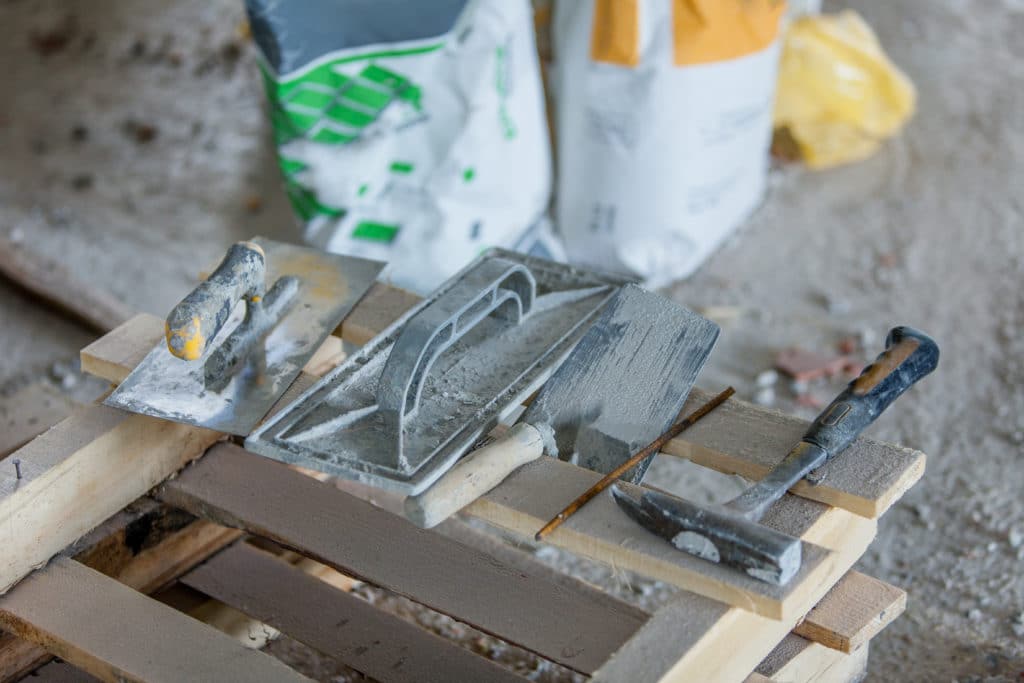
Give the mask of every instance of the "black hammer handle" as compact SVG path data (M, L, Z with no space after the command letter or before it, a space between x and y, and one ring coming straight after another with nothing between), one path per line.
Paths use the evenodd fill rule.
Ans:
M819 447L827 453L827 461L838 455L897 398L918 381L933 371L938 363L939 349L935 341L925 334L910 327L902 326L891 329L886 341L886 350L853 381L813 422L802 440Z

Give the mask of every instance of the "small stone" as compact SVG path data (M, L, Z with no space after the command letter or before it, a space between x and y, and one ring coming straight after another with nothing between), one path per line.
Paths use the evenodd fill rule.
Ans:
M71 129L70 137L73 142L80 143L86 141L89 135L89 132L86 126L79 124Z
M824 405L821 399L814 395L809 393L802 393L797 395L796 400L798 404L804 407L815 408L820 408Z
M794 380L790 384L790 389L795 395L799 395L807 393L809 385L806 381Z
M72 372L64 376L60 381L61 387L66 390L72 389L78 382L78 375Z
M66 362L58 361L52 365L50 371L53 378L59 381L62 380L71 373L71 368Z
M844 355L849 355L855 353L858 348L858 341L856 337L848 336L841 339L837 344L837 350Z
M775 393L773 387L764 387L757 391L754 397L754 402L759 405L766 406L772 406L775 402Z
M1008 540L1011 547L1015 549L1024 545L1024 528L1017 527L1011 529L1008 534Z
M768 369L758 374L755 380L756 386L764 388L774 386L778 380L779 376L777 371L773 369Z
M873 330L869 328L864 328L858 332L858 336L861 349L869 349L874 347L877 341L878 337L877 333Z
M980 609L975 608L968 611L966 615L970 621L980 621L982 617L982 613Z
M1011 627L1015 635L1020 637L1024 637L1024 612L1019 612L1011 623Z
M846 362L845 358L837 356L828 356L794 347L778 352L774 364L776 369L799 381L808 381L827 376L834 376L841 372Z
M86 173L74 176L71 181L71 187L77 191L84 191L89 189L93 186L94 180L92 175Z
M249 195L245 201L245 209L250 213L257 213L263 208L263 199L258 195Z

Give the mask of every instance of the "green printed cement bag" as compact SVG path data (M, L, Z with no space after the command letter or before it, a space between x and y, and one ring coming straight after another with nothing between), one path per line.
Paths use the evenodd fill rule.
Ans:
M271 118L287 194L304 225L306 241L325 250L389 261L386 277L398 285L425 293L488 247L503 246L555 258L561 257L542 217L551 191L550 152L529 0L246 0L253 35L259 47Z

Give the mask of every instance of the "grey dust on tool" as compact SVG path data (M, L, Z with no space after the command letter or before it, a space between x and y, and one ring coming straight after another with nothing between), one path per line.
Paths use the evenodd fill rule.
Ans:
M369 260L333 254L259 238L233 245L217 268L170 312L166 321L166 336L103 403L112 407L243 436L267 414L321 344L372 285L384 264Z
M709 320L658 295L631 284L621 288L608 303L601 314L527 408L518 424L503 438L468 455L424 493L406 499L405 516L420 526L431 527L498 484L515 468L545 454L606 474L616 469L671 424L682 407L719 334L719 328ZM641 480L651 459L645 458L623 475L637 483Z
M611 492L619 506L635 520L679 549L711 561L735 567L762 581L785 586L799 571L802 563L801 541L758 523L769 507L805 476L841 453L899 396L938 366L939 348L930 337L909 327L897 327L890 332L884 352L869 366L816 418L800 441L785 458L762 479L736 498L723 505L704 507L652 491L644 493L639 501L614 486Z
M250 450L277 459L408 494L423 491L504 417L538 389L575 346L625 280L495 248L483 254L251 435L245 443Z

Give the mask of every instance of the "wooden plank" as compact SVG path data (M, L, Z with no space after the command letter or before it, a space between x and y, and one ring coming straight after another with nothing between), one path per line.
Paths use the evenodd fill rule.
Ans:
M812 591L822 595L834 581L824 584L831 572L830 551L810 543L804 543L802 569L785 587L760 581L728 567L712 563L680 551L662 539L643 530L619 509L609 494L594 499L545 539L548 543L618 568L626 569L774 619L795 620L806 613L805 595ZM466 508L468 514L529 539L576 494L587 490L601 478L601 474L551 458L541 458L518 469L497 487ZM793 496L787 496L781 504L783 508L800 504ZM640 496L640 487L622 483L624 489Z
M683 435L667 444L665 452L688 458L708 468L758 479L786 455L808 426L806 421L731 398ZM924 472L925 456L921 452L861 438L843 455L822 468L826 478L814 487L802 482L792 490L797 495L840 507L869 518L877 518L917 481ZM120 382L162 334L163 322L152 316L138 316L125 326L82 350L83 370L114 382ZM366 325L384 323L363 307L373 305L374 300L397 298L376 284L370 295L360 303L346 321L356 318ZM687 404L688 410L710 397L707 393L694 388ZM359 332L350 341L358 340L368 330L360 325ZM343 333L350 329L343 325Z
M152 592L188 570L242 534L238 531L218 526L204 520L197 520L179 512L167 515L168 508L146 501L132 505L133 511L119 513L62 553L66 556L74 555L77 560L144 593ZM0 683L16 680L51 659L49 653L35 644L8 635L0 636ZM188 518L182 523L174 518Z
M697 464L729 474L737 474L758 481L776 464L781 461L806 430L809 422L732 398L663 448L665 453L687 458ZM824 478L817 486L802 480L790 491L794 494L845 509L867 518L878 518L923 476L926 458L922 452L861 437L847 451L818 470ZM694 388L687 402L686 411L693 410L711 398L711 394Z
M0 236L0 273L27 290L69 312L98 332L105 333L128 319L134 312L118 299L107 292L75 277L60 263L39 254L34 253L27 247Z
M75 406L74 402L51 385L45 382L36 382L17 391L10 397L0 400L0 460L69 415Z
M338 335L350 343L361 346L369 341L419 302L422 298L412 292L377 282L373 285L367 293L351 311L337 331Z
M742 681L796 624L797 619L776 621L735 607L731 607L687 592L659 609L631 640L612 656L593 678L595 682L611 683L624 680L673 682L699 680ZM861 557L874 535L876 522L841 509L790 496L791 503L799 502L801 508L774 506L764 521L767 525L836 551L830 556L831 572L820 588L803 596L805 612L822 599L827 590ZM665 638L665 633L672 633L674 638Z
M317 482L277 462L256 456L228 443L212 448L205 458L159 489L159 498L196 514L270 539L348 574L394 591L580 672L588 673L603 663L607 656L629 638L643 622L632 611L612 610L606 602L595 603L544 577L510 569L488 555L423 529L322 482Z
M228 604L315 649L342 662L368 676L384 682L467 681L522 682L527 680L488 660L402 619L377 609L366 601L334 588L269 554L242 543L229 548L181 579L183 583Z
M905 611L907 596L906 591L885 582L852 570L844 576L819 604L812 609L794 631L797 634L826 646L847 653L852 652L867 642Z
M6 468L0 468L0 546L5 550L0 556L0 595L25 575L202 453L221 436L217 433L139 415L132 415L101 406L83 408L12 455L21 459L22 480Z
M866 669L869 651L867 644L852 654L843 653L792 634L787 635L744 683L751 683L753 677L758 681L772 681L776 683L851 683L861 680Z
M151 683L207 680L212 681L242 680L254 683L258 681L308 681L269 655L248 649L214 629L153 600L71 559L57 558L45 568L29 576L0 600L0 624L10 632L41 645L56 655L104 681L135 681Z

